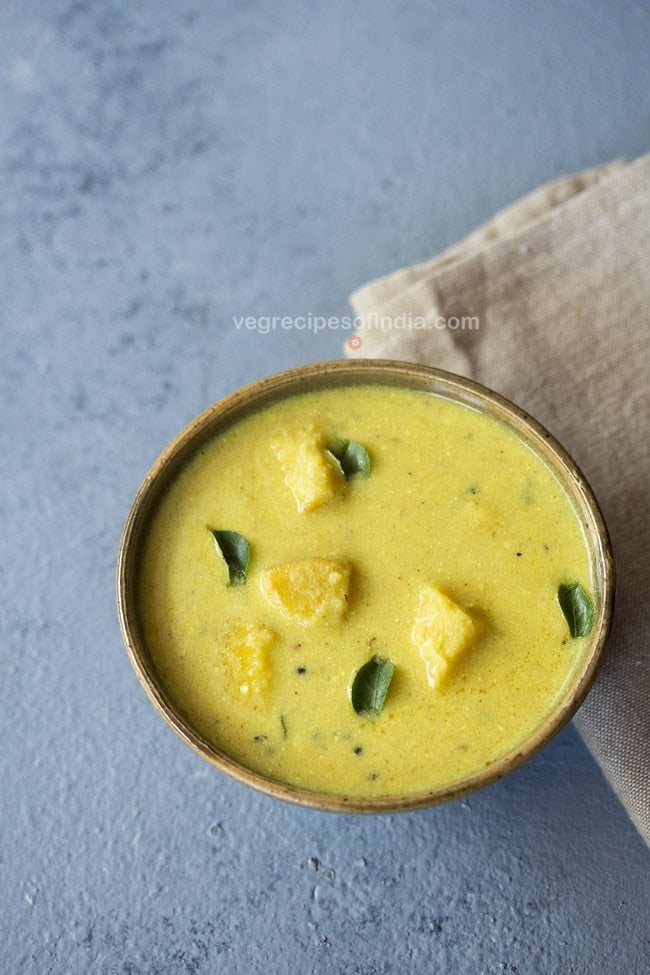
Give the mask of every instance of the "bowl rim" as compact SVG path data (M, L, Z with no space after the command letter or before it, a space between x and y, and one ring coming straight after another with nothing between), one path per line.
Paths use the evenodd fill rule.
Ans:
M116 576L116 595L119 623L126 650L139 681L155 708L181 739L209 763L236 780L274 798L323 811L351 813L390 813L413 810L459 798L493 783L532 757L571 719L594 682L611 631L615 594L615 565L609 534L601 511L589 482L568 452L542 424L505 397L474 380L431 366L385 359L328 360L302 365L253 381L215 402L186 425L159 455L144 478L131 505L120 540ZM270 403L317 389L352 386L356 384L408 388L442 394L434 386L453 392L452 399L463 402L474 399L521 436L523 430L565 489L571 486L571 500L582 521L601 592L592 647L582 666L562 691L546 719L523 741L495 761L456 782L405 795L389 796L356 796L322 792L295 786L253 771L207 741L173 703L155 669L139 631L135 591L136 565L147 524L158 498L201 443L220 432L212 429L221 417L225 428Z

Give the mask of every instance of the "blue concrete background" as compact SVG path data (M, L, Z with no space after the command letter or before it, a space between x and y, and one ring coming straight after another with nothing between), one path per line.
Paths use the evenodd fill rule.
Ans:
M5 0L0 7L0 110L1 681L0 969L3 973L163 975L229 973L537 973L644 973L649 971L650 857L572 727L517 774L464 802L407 815L371 819L340 817L287 807L237 785L208 767L167 729L141 692L121 646L112 594L118 536L132 496L155 455L192 416L223 394L262 374L302 362L339 356L343 336L336 332L237 333L232 315L345 314L347 293L370 277L435 253L521 193L558 174L650 148L650 7L647 2L485 0L302 2L154 0Z

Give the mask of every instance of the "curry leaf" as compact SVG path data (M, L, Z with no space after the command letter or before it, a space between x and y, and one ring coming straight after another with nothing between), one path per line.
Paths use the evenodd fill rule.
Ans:
M375 655L359 669L354 678L351 689L351 700L354 710L359 714L365 716L378 715L382 710L394 671L394 665L390 659Z
M594 609L592 600L579 583L563 583L558 590L558 602L567 621L571 638L586 636L592 628L594 620Z
M216 550L224 560L228 568L229 576L229 585L242 584L246 582L248 566L250 559L250 546L246 539L235 531L209 529L214 538Z
M346 478L349 479L356 475L360 475L364 479L369 477L371 472L371 461L367 449L361 444L352 440L346 440L339 443L329 449L339 462Z

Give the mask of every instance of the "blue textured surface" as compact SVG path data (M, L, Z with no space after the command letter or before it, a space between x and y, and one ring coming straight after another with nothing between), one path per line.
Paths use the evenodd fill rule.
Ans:
M340 355L342 334L280 331L264 336L234 330L232 315L346 314L346 293L370 277L432 254L524 191L565 171L646 150L650 139L650 10L647 3L579 2L328 2L57 2L4 0L0 8L0 121L1 517L1 754L0 967L3 973L182 975L277 973L593 973L648 972L650 893L648 853L572 728L512 777L461 803L408 815L369 819L331 816L284 806L239 786L209 768L168 730L143 696L121 647L113 599L114 561L122 522L137 485L159 450L196 412L240 384L278 368Z

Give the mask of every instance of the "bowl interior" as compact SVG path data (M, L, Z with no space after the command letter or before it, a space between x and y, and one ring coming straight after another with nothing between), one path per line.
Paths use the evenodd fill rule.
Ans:
M541 425L508 401L472 381L430 367L378 360L325 362L290 370L251 384L214 405L189 424L164 451L148 473L131 507L122 537L118 560L117 589L118 610L124 640L133 666L148 696L172 728L208 761L235 778L266 793L296 803L333 811L388 812L415 808L458 797L494 781L520 764L546 743L574 713L592 683L608 637L613 609L614 569L610 543L604 521L588 483L568 454ZM143 543L152 514L170 482L203 444L249 414L289 396L317 389L365 385L399 386L447 397L486 413L507 425L547 464L562 485L582 523L593 566L595 615L590 652L555 709L525 742L480 772L450 785L399 797L352 797L304 790L269 778L251 770L221 752L194 729L189 719L176 707L158 676L145 640L138 607L137 584Z

